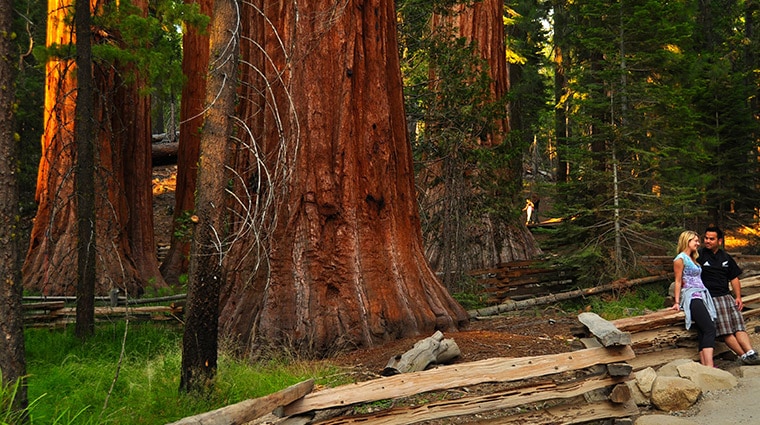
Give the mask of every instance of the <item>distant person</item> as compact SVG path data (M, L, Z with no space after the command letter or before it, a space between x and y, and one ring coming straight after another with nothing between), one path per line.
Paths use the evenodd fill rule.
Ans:
M685 231L679 236L677 250L678 254L673 261L673 265L675 276L675 302L671 309L678 311L683 309L685 316L685 328L690 330L692 323L696 324L700 359L701 364L710 367L714 366L713 359L716 330L714 321L717 315L715 306L709 292L701 280L702 269L697 262L699 242L699 237L694 231Z
M742 364L751 365L760 365L760 358L752 347L741 312L743 308L743 302L741 296L741 285L739 279L742 271L732 257L722 249L724 235L722 230L715 226L710 226L705 230L704 239L704 247L699 250L698 260L702 268L702 281L709 291L717 310L717 334L731 350L735 352Z
M534 205L532 201L528 198L527 200L526 198L526 204L522 211L526 211L527 217L526 221L526 225L527 225L531 224L532 218L532 214L534 209Z
M538 194L534 194L533 197L532 202L534 207L532 217L532 223L535 224L540 224L539 215L540 198Z

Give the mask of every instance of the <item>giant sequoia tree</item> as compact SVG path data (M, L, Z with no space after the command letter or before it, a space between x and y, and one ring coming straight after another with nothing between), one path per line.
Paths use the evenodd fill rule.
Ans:
M129 62L97 62L94 72L97 95L95 107L96 135L96 251L97 293L106 293L112 289L119 289L131 296L140 295L149 281L160 286L163 282L158 271L153 235L149 98L142 90L144 81ZM76 99L75 63L72 56L75 37L68 16L72 7L71 1L49 1L47 45L56 49L46 65L45 126L37 184L36 199L39 205L23 270L25 288L47 294L73 294L77 274L74 175L76 145L74 123ZM122 32L114 28L101 28L94 43L123 45ZM145 14L147 3L138 1L127 13ZM103 5L92 3L92 9L101 12Z
M522 189L521 139L511 136L511 104L506 100L510 89L510 65L506 60L503 0L486 0L449 6L449 2L406 2L402 12L406 88L410 114L418 125L413 128L423 218L426 254L449 288L453 288L467 271L501 262L529 258L539 252L530 233L517 217L521 203L517 199Z
M287 343L302 351L325 353L343 346L366 346L396 338L429 332L435 329L453 330L467 321L467 315L440 284L424 259L415 193L411 148L406 132L396 34L395 2L388 0L334 2L322 0L298 4L257 1L243 4L242 85L239 114L243 126L235 168L238 174L229 188L236 194L234 233L247 242L232 249L225 263L229 288L223 295L222 330L247 349L271 342Z

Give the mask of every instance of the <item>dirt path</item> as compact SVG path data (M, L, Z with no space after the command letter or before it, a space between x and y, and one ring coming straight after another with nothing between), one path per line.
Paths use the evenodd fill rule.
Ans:
M745 377L739 378L739 385L733 389L706 393L700 401L683 416L700 425L751 425L760 423L760 401L757 396L760 392L760 366L745 366L741 368L747 372Z

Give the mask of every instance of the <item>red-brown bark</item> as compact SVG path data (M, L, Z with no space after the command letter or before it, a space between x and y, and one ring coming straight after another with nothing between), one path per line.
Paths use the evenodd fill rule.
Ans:
M241 244L226 263L231 286L223 298L222 330L249 349L271 342L286 343L301 351L323 354L347 346L370 346L383 341L440 330L453 331L467 322L467 314L438 282L422 254L420 222L415 197L411 147L407 136L397 49L395 4L389 0L335 2L323 0L299 4L298 20L292 3L259 2L258 7L268 21L249 8L245 35L262 46L266 56L251 45L244 60L263 72L268 84L243 89L243 117L256 141L257 155L242 149L236 166L249 165L242 178L260 206L270 196L277 198L275 216L266 217L263 229L269 231L259 253L250 248L255 244ZM259 254L266 254L255 274L253 268ZM256 167L259 158L270 174ZM260 83L254 78L243 85Z
M206 81L209 62L209 39L207 34L194 26L188 26L187 31L183 36L183 47L182 70L187 80L183 87L180 114L180 123L179 146L177 156L177 177L171 246L160 268L162 275L169 284L178 284L179 276L187 270L191 235L185 234L182 230L186 223L181 223L195 207L194 200L197 177L197 164L199 157L201 130L205 105ZM213 5L213 0L186 0L186 3L198 2L201 13L211 16Z
M95 67L94 74L97 93L95 111L97 132L96 175L96 222L97 276L96 293L104 295L116 287L130 296L140 295L148 284L159 286L164 284L158 269L152 230L151 166L149 98L139 93L139 84L126 82L122 74L115 71L116 66ZM53 58L46 64L45 126L36 195L38 210L31 234L29 250L23 268L25 289L49 295L74 293L76 278L76 219L73 182L76 146L73 129L76 100L75 66L73 59ZM75 41L74 35L64 19L71 2L54 0L49 3L47 44L69 45ZM123 66L121 71L130 72Z

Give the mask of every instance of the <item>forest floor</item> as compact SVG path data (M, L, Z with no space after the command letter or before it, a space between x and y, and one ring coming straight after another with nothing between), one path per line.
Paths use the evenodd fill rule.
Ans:
M454 340L461 351L461 356L455 363L469 362L496 357L525 357L566 352L581 348L574 334L581 326L577 319L578 311L564 311L554 306L549 307L471 321L468 327L457 332L443 335ZM738 387L732 390L707 394L689 411L679 412L678 416L687 416L696 423L715 425L725 424L760 423L760 406L755 399L760 390L760 366L756 377L742 378ZM377 378L390 359L411 349L417 341L429 335L397 340L375 347L340 353L330 359L330 363L346 369L357 380ZM174 204L174 186L176 178L176 166L163 166L154 168L154 223L156 230L156 244L169 245L172 215ZM433 425L472 423L495 420L479 415L471 417L431 422L426 423ZM717 366L736 372L736 363L732 361L718 361ZM760 346L760 334L751 333L756 348ZM650 414L658 412L642 412Z

